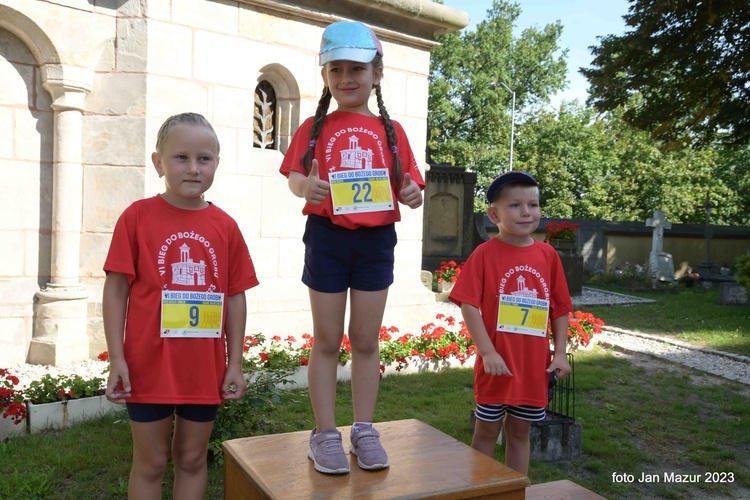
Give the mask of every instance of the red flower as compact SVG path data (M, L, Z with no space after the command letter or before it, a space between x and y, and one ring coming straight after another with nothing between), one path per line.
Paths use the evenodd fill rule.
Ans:
M547 242L551 239L567 239L572 240L576 237L575 233L580 225L564 221L559 223L555 221L550 221L545 227L545 232L546 232L544 241Z
M309 362L309 359L301 356L299 360L301 365L304 366L308 366Z
M98 355L98 359L101 361L108 361L108 351L103 351Z
M441 266L435 272L437 279L438 283L447 282L455 282L460 274L462 267L464 263L459 264L453 260L441 262Z
M342 340L342 342L341 349L348 353L352 352L351 351L351 345L348 336L344 333Z
M576 311L568 313L568 327L567 334L569 346L574 349L579 345L584 347L588 346L593 335L598 334L602 332L602 327L606 324L599 318L595 317L592 313L581 311ZM551 339L551 328L547 328L549 333Z

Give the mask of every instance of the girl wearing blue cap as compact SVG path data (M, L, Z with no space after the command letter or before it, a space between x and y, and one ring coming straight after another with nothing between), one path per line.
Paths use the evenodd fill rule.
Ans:
M334 474L349 473L349 461L343 449L342 437L335 424L336 368L345 326L347 291L351 301L348 333L352 349L352 389L354 416L350 437L350 452L357 457L358 466L369 471L389 467L388 457L372 424L380 378L379 335L389 287L393 281L394 248L397 240L394 223L400 220L399 202L413 209L421 207L424 183L403 128L390 118L383 102L380 86L383 70L383 48L373 31L360 22L336 22L324 30L319 57L321 73L325 86L314 117L308 118L295 133L279 172L288 177L292 193L307 200L302 213L308 217L304 236L305 258L302 281L308 286L312 309L314 342L309 363L308 383L316 424L311 433L308 455L319 472ZM370 112L368 102L374 89L380 114ZM338 109L327 115L331 99L335 100Z
M528 476L531 422L545 420L548 398L548 383L551 374L563 379L571 371L566 355L568 315L573 307L560 257L552 246L536 240L531 236L538 227L541 215L539 187L532 175L522 171L508 171L495 179L487 190L488 216L499 229L498 235L477 247L466 262L449 298L460 307L469 332L477 347L478 355L474 368L474 385L476 404L476 424L471 447L493 458L499 433L504 429L506 446L506 465ZM550 322L554 339L554 354L551 360L547 330Z

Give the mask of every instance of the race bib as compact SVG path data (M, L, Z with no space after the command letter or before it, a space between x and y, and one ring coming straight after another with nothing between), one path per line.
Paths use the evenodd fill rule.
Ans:
M171 291L166 290L162 292L161 309L161 322L160 337L165 338L221 338L224 301L224 294L212 292Z
M372 169L370 170L361 170L334 172L329 175L329 181L331 192L334 214L359 213L394 210L394 205L388 169Z
M529 335L543 337L547 335L547 329L549 310L549 301L537 298L500 294L497 323L497 330L502 331Z

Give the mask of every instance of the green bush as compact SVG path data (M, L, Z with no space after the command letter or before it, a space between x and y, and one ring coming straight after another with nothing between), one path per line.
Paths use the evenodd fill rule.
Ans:
M745 255L737 258L735 262L735 266L737 271L737 282L746 289L746 291L750 292L750 255Z
M209 442L209 459L219 464L223 463L222 441L246 436L276 433L279 429L279 423L271 420L267 417L281 400L280 395L285 384L289 384L288 377L293 374L299 364L298 357L285 355L280 348L273 351L277 356L273 357L273 366L266 366L269 358L264 361L257 357L243 357L243 371L248 381L247 389L240 400L228 400L220 405Z

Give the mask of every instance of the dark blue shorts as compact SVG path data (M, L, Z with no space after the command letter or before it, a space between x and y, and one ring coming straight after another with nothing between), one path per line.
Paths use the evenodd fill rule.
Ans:
M126 403L129 419L136 422L147 423L162 420L175 414L183 419L195 422L211 422L215 420L218 412L219 405L179 404L156 404L134 403Z
M308 215L303 241L305 245L305 257L302 281L313 290L326 293L336 293L345 291L349 288L364 291L377 291L386 289L393 283L394 249L397 242L397 237L394 224L375 227L362 227L354 230L335 225L327 218L314 215Z

